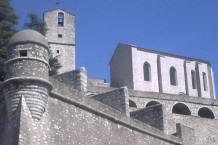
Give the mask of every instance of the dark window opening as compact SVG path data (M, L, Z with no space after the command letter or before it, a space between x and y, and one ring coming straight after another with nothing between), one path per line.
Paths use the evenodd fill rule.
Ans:
M58 34L58 38L62 38L62 34Z
M147 103L146 107L149 107L154 105L161 104L159 102L155 101L151 101Z
M64 25L64 13L60 12L59 14L58 12L58 25L59 27L63 27Z
M195 89L196 89L196 74L194 70L191 71L192 83L192 88Z
M150 81L151 79L150 66L151 65L147 62L145 62L143 67L144 71L144 81Z
M135 102L131 100L129 100L129 107L137 108L137 106Z
M171 85L172 85L176 86L177 84L177 73L175 68L173 67L171 67L170 70L170 81Z
M55 51L59 54L59 50Z
M191 113L189 109L185 104L181 103L178 103L174 105L172 111L172 113L186 115L191 115Z
M200 108L198 112L198 116L205 118L215 119L213 118L215 118L213 112L209 109L205 107L201 108Z
M20 53L20 57L27 57L27 50L20 50L19 53Z
M207 89L207 82L206 73L204 72L202 73L203 77L203 83L204 91L208 90Z

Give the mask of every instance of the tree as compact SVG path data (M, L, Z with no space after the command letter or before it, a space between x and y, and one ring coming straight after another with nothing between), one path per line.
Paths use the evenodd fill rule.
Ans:
M17 31L15 27L15 26L17 23L18 16L13 12L13 8L11 7L10 2L9 0L0 0L0 81L1 83L4 79L5 75L4 67L4 63L6 59L6 53L8 45L10 39Z
M30 22L28 22L24 23L24 29L31 29L35 30L39 32L43 35L45 36L47 30L46 25L46 23L39 18L38 17L36 14L31 13L29 14L28 15L28 16L30 20Z
M39 32L43 35L45 36L46 32L47 32L46 23L39 18L36 14L30 13L32 14L28 14L29 19L30 17L30 22L28 22L24 23L24 29L31 29L35 30ZM58 69L62 67L58 61L57 57L52 57L52 55L51 55L49 60L50 70L49 74L50 76L55 75L57 74L58 70Z
M50 57L49 62L50 68L49 75L52 76L57 74L58 70L58 69L62 67L58 61L57 57Z

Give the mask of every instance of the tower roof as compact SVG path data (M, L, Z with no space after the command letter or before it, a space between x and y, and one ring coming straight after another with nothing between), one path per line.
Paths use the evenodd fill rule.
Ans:
M9 46L15 44L20 43L31 42L38 43L47 47L48 49L49 45L48 47L48 42L44 36L38 32L37 31L28 29L29 30L25 30L18 32L10 39Z
M57 9L48 10L44 12L44 14L48 12L61 10L62 11L63 11L73 16L74 16L76 15L72 13L65 10L61 8L55 8Z

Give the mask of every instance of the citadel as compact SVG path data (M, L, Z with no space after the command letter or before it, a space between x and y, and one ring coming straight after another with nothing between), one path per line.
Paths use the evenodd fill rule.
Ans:
M6 77L3 84L0 87L0 145L117 145L218 145L218 103L215 90L213 70L209 61L171 54L143 48L127 44L119 43L110 61L111 84L106 83L105 80L89 78L87 76L87 71L84 67L76 68L75 63L75 16L60 8L44 12L44 20L47 24L48 30L45 37L36 31L30 30L24 30L17 33L10 39L10 43L7 52L7 60L5 64L6 70ZM57 57L62 66L57 75L53 76L49 76L49 59L50 55Z

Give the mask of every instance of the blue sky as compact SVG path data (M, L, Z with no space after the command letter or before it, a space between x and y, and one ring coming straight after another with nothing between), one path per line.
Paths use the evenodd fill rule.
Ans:
M210 61L214 70L216 89L218 93L218 18L218 0L13 0L11 2L16 14L19 15L19 23L17 26L18 30L23 28L23 23L27 21L27 13L37 13L41 18L44 11L60 7L76 15L76 60L77 68L83 66L87 68L89 77L94 78L103 78L110 82L110 74L109 61L118 43L121 42L165 52L192 57L204 59ZM62 4L59 5L54 4L58 1Z

